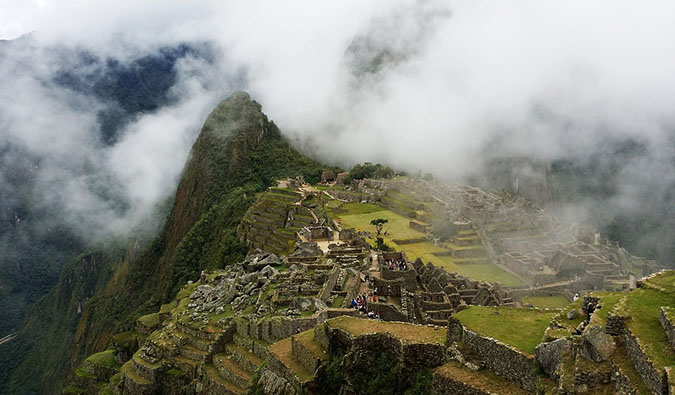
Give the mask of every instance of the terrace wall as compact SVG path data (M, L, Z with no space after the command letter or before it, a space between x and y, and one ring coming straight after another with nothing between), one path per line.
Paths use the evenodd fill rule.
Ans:
M661 307L659 318L659 320L673 348L675 348L675 326L671 320L667 317L665 309L669 309L667 308Z
M458 320L451 318L449 323L447 339L448 343L453 342L461 343L471 348L476 354L480 356L482 361L488 369L497 375L513 383L530 392L535 392L538 381L535 361L533 356L529 356L495 339L485 337L465 328Z
M404 322L408 321L408 317L407 312L403 312L401 311L393 305L388 303L370 302L367 306L367 311L372 312L380 312L380 318L385 321L399 321Z
M636 338L627 327L624 327L623 335L625 347L632 362L643 380L648 389L654 393L667 393L667 381L664 369L657 369L647 356L640 344L639 339Z

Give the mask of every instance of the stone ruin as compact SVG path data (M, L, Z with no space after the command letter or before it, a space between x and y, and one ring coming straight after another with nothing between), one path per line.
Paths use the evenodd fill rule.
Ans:
M308 241L321 240L332 240L334 234L333 229L327 226L305 226L300 231L301 235L305 237Z

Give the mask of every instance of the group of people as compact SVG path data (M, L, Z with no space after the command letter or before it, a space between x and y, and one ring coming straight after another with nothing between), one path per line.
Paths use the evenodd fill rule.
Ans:
M364 294L359 294L356 298L352 299L350 306L352 308L358 309L360 311L367 314L368 318L380 319L380 315L379 311L373 312L374 311L367 312L368 296ZM377 288L375 288L373 292L372 299L373 297L373 302L377 302Z
M390 270L407 270L407 262L404 260L399 259L395 260L391 259L392 260L385 260L385 266Z
M355 308L365 313L368 301L366 295L362 294L359 294L356 298L352 299L350 308Z

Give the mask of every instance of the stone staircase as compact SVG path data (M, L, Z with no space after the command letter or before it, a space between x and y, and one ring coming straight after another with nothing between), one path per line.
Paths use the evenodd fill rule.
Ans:
M325 363L328 359L328 355L320 340L315 337L316 329L311 329L282 340L270 346L270 356L268 360L269 366L275 373L286 380L300 392L309 387L313 384L315 374L321 365Z

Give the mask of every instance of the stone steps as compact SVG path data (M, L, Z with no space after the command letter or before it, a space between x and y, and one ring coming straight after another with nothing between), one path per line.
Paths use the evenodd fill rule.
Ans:
M252 374L248 372L231 357L225 354L215 354L213 360L213 364L217 369L221 376L241 388L246 388L250 387L252 379Z
M222 377L216 367L212 365L205 365L204 369L206 374L204 376L208 384L208 393L216 395L242 395L247 393L246 389L237 386L237 385Z
M261 358L246 349L245 348L232 343L229 343L226 347L228 353L232 358L236 362L249 373L254 374L260 367L264 362Z

